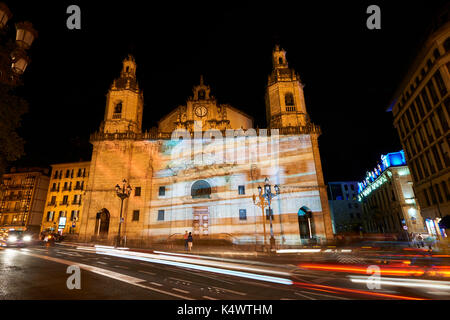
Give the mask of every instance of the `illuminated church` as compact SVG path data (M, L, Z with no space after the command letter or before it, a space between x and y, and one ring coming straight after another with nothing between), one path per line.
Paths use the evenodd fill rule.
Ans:
M273 66L266 89L266 103L267 129L254 129L252 117L228 104L220 104L202 78L185 104L175 108L159 121L157 127L147 131L142 131L143 95L136 78L136 62L130 55L124 60L120 77L113 82L107 95L105 115L99 130L91 136L93 150L79 231L79 240L113 244L117 236L120 222L121 202L114 187L125 179L132 189L128 198L123 201L121 232L128 246L149 246L153 243L163 243L183 237L185 231L192 232L195 240L222 240L237 244L262 244L270 238L272 220L272 232L277 245L296 245L307 243L310 239L322 243L333 238L326 188L323 178L318 142L320 128L310 122L306 109L302 84L297 73L288 66L285 51L277 46L273 52ZM272 199L270 212L268 206L259 206L258 187L264 187L266 177L272 186L279 185L280 193Z

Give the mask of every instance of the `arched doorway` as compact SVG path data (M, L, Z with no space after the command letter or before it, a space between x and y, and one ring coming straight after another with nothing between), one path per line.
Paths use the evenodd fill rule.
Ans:
M192 228L194 237L202 237L200 238L209 237L210 233L209 208L205 206L199 207L193 207L193 221ZM211 186L207 181L203 180L198 180L192 185L191 190L191 195L193 199L210 199L211 195Z
M298 211L298 218L300 237L301 240L308 240L312 239L315 233L314 230L314 225L312 217L312 210L305 206L302 206Z
M97 213L96 218L96 222L95 235L102 239L107 238L109 230L110 214L108 210L104 208Z

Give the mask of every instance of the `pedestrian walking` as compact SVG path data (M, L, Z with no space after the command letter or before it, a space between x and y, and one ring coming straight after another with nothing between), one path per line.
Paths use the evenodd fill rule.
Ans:
M421 245L422 249L424 246L423 238L421 234L419 234L417 238L418 242L418 245L419 249ZM419 245L420 243L420 246Z
M192 250L193 242L193 238L191 232L189 232L188 238L187 242L188 240L188 248L190 252Z
M185 249L187 252L188 248L188 232L186 229L184 236L184 241Z

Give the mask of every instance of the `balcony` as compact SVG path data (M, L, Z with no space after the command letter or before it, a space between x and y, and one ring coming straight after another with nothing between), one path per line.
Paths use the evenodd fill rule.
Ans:
M121 119L121 113L114 113L112 117L112 119Z
M83 185L77 185L79 186L75 186L74 189L75 190L83 190Z
M59 192L60 189L58 188L51 188L51 190L49 191L54 192Z
M72 201L72 203L70 204L75 205L81 205L81 200L77 200L79 201Z
M24 195L10 195L3 197L4 202L5 201L9 201L22 200L24 197Z
M65 187L61 190L64 191L70 191L73 189L70 187Z
M5 208L1 209L0 210L1 213L11 213L22 212L27 210L27 209L24 205L24 207Z
M67 201L61 201L60 200L59 205L64 205L68 206L69 204L69 202Z
M55 202L51 202L51 201L47 203L47 206L57 206L57 203Z

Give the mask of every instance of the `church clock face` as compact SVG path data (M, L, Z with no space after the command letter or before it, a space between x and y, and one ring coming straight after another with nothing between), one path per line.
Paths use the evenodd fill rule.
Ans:
M204 117L207 113L208 110L207 109L205 106L201 105L202 106L197 106L194 111L195 111L195 114L199 117Z

